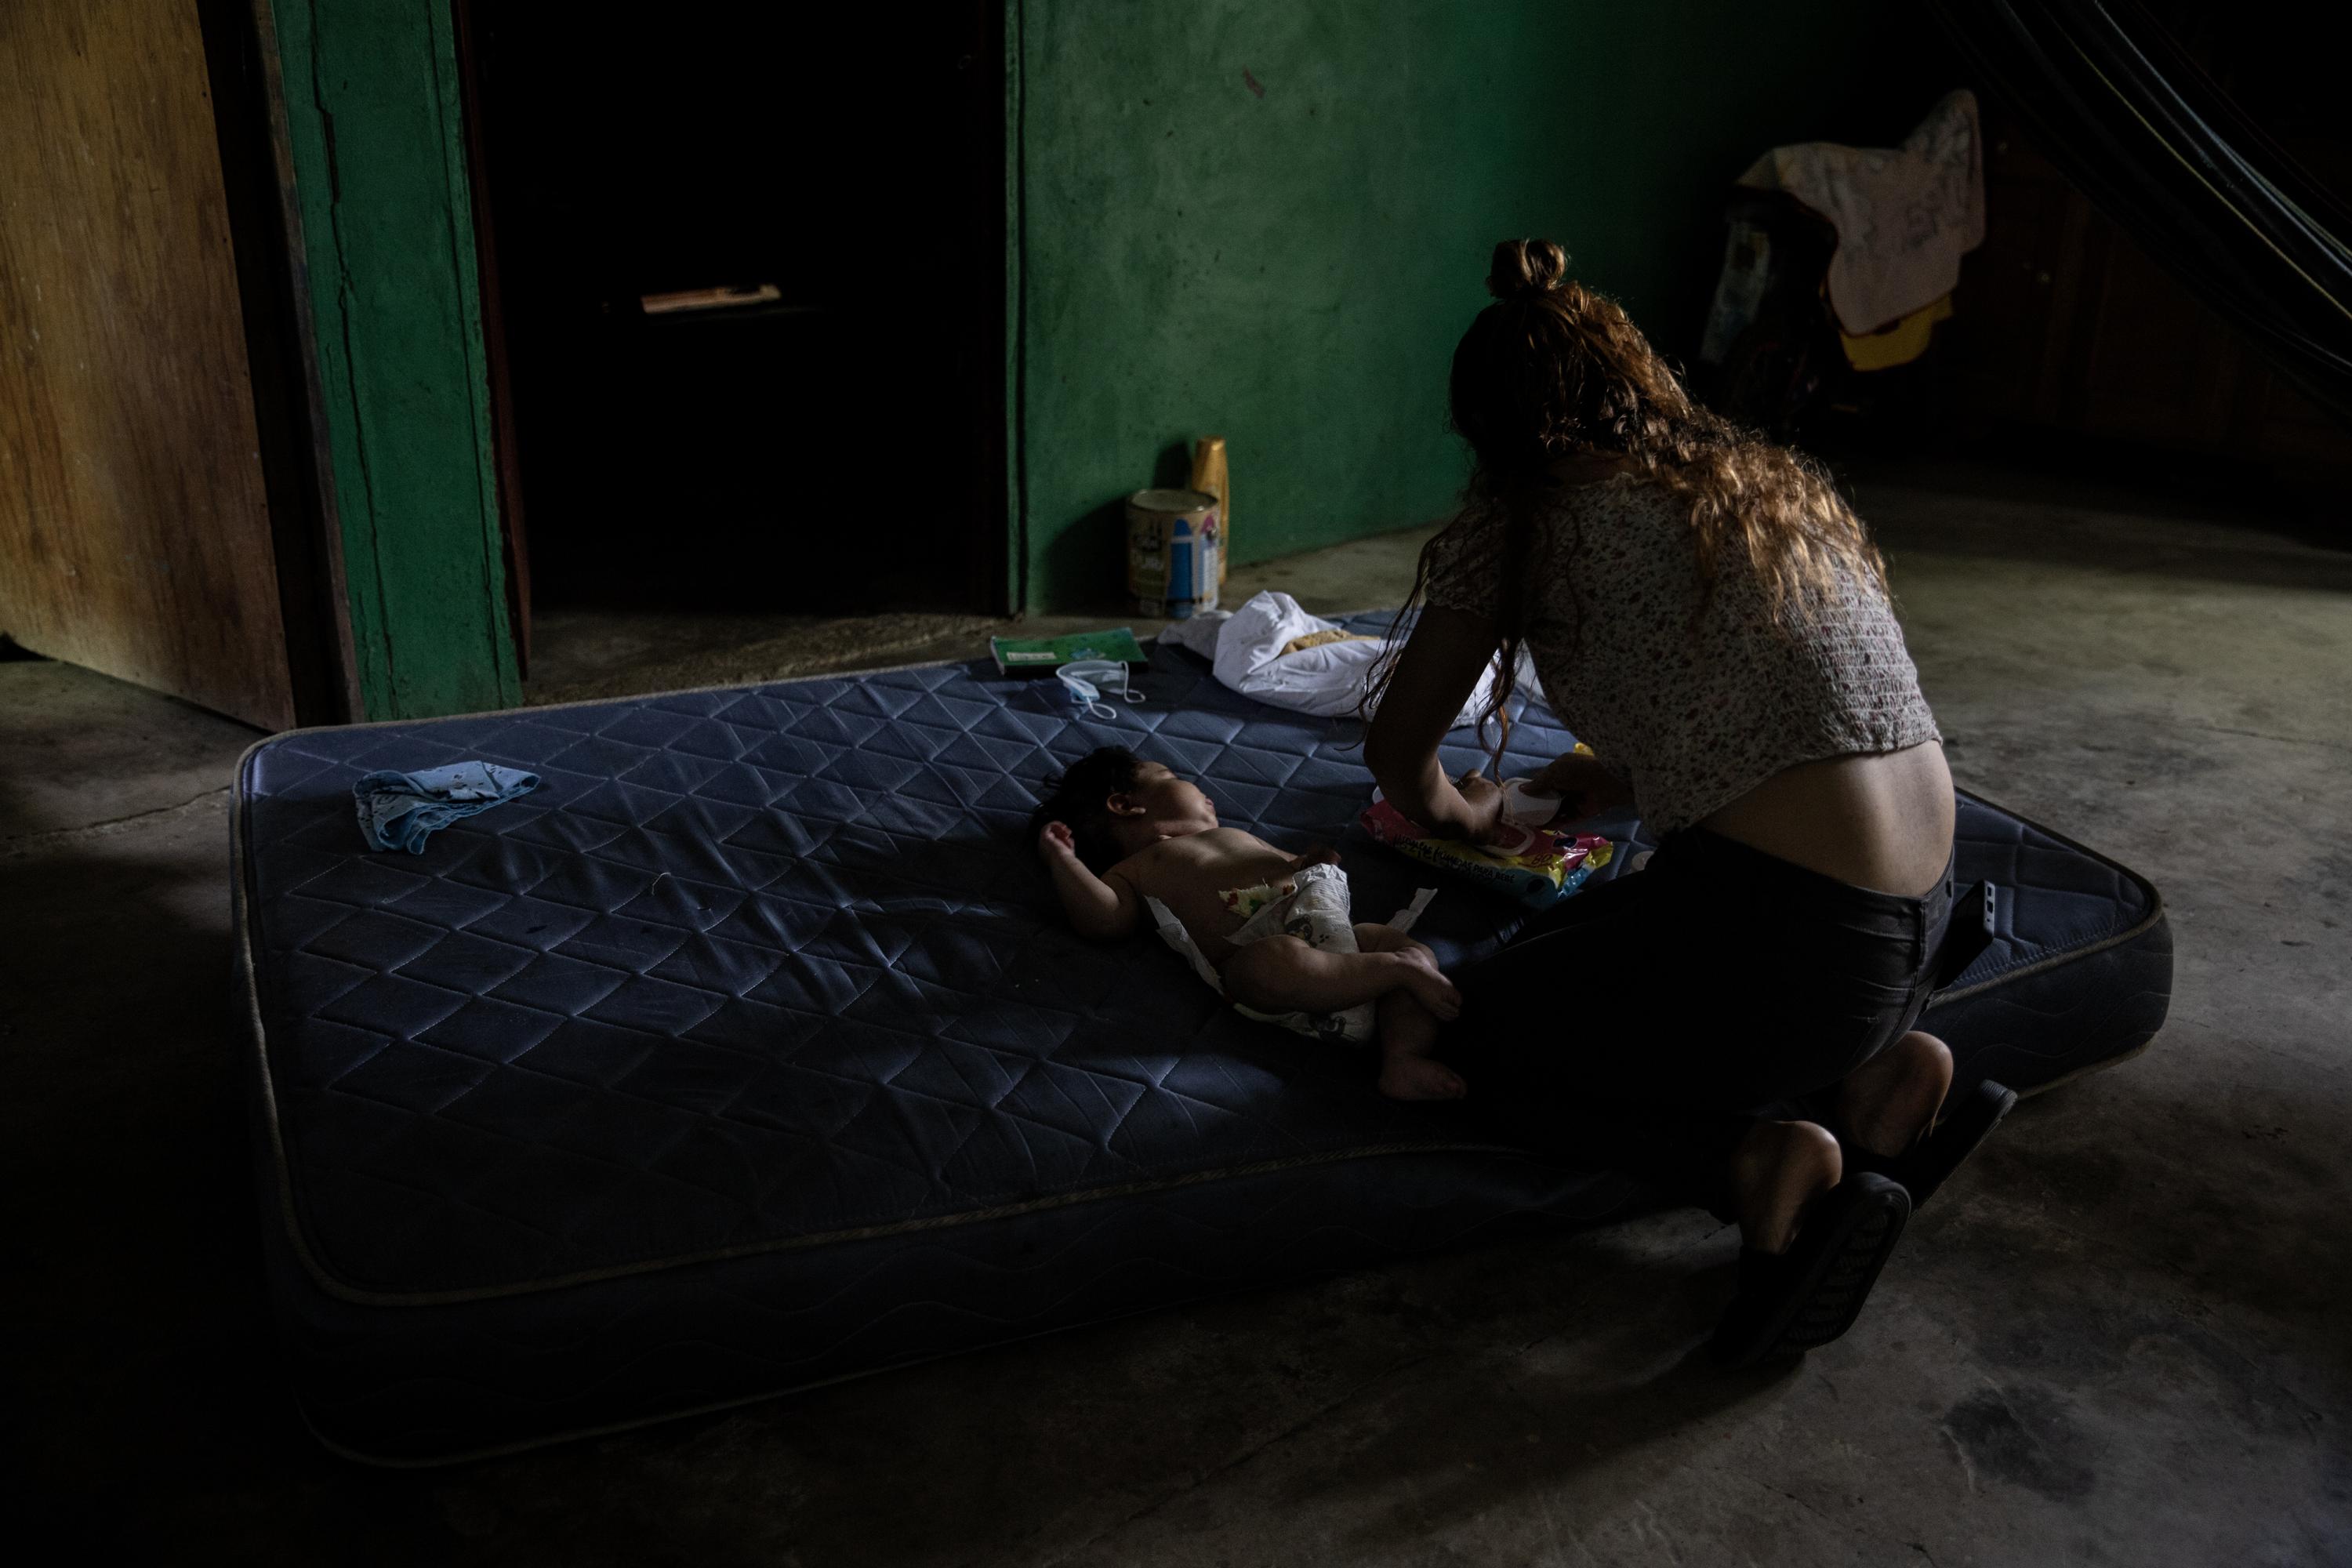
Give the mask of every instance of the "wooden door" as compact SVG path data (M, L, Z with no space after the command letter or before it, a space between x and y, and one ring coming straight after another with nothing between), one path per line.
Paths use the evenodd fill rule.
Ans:
M274 730L294 723L294 703L235 264L196 0L7 0L0 5L0 633L37 652L87 666Z
M2010 422L2129 442L2258 460L2342 466L2352 462L2352 432L2275 376L2256 348L2087 201L1996 107L1987 114L1987 238L1964 262L1958 316L1949 331L1966 416L1973 422Z

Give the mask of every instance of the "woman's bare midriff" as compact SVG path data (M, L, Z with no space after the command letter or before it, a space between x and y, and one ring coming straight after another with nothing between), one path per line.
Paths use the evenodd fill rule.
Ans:
M1897 752L1842 757L1800 764L1775 774L1700 823L1701 827L1853 886L1911 898L1932 890L1946 868L1952 847L1955 811L1952 783L1941 744L1932 741Z

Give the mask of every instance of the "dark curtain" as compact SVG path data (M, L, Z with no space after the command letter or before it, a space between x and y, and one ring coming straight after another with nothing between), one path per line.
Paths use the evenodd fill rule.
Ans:
M2243 331L2284 375L2341 418L2352 419L2352 214L2219 88L2135 0L1929 0L1979 79L2024 125L2038 147L2107 216L2216 310Z

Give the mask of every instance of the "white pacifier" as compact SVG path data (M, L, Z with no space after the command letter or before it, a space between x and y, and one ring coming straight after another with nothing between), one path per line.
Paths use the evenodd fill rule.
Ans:
M1130 685L1129 666L1117 660L1081 660L1064 664L1054 671L1069 694L1075 709L1105 722L1115 718L1118 710L1101 700L1103 686L1112 686L1112 693L1131 703L1142 701L1142 694Z

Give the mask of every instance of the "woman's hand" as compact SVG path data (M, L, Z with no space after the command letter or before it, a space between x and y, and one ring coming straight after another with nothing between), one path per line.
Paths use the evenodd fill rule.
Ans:
M1481 770L1474 767L1455 782L1455 788L1474 816L1469 831L1462 836L1475 843L1494 844L1509 836L1503 791L1500 784L1485 777Z
M1528 793L1559 796L1562 807L1551 821L1580 821L1612 808L1634 804L1631 789L1596 757L1588 752L1573 752L1563 754L1527 781Z
M1500 634L1491 622L1442 607L1430 607L1417 620L1367 731L1363 757L1386 799L1409 820L1429 832L1452 838L1475 840L1481 829L1491 826L1497 814L1492 805L1475 812L1447 775L1438 752L1482 672L1494 659Z

